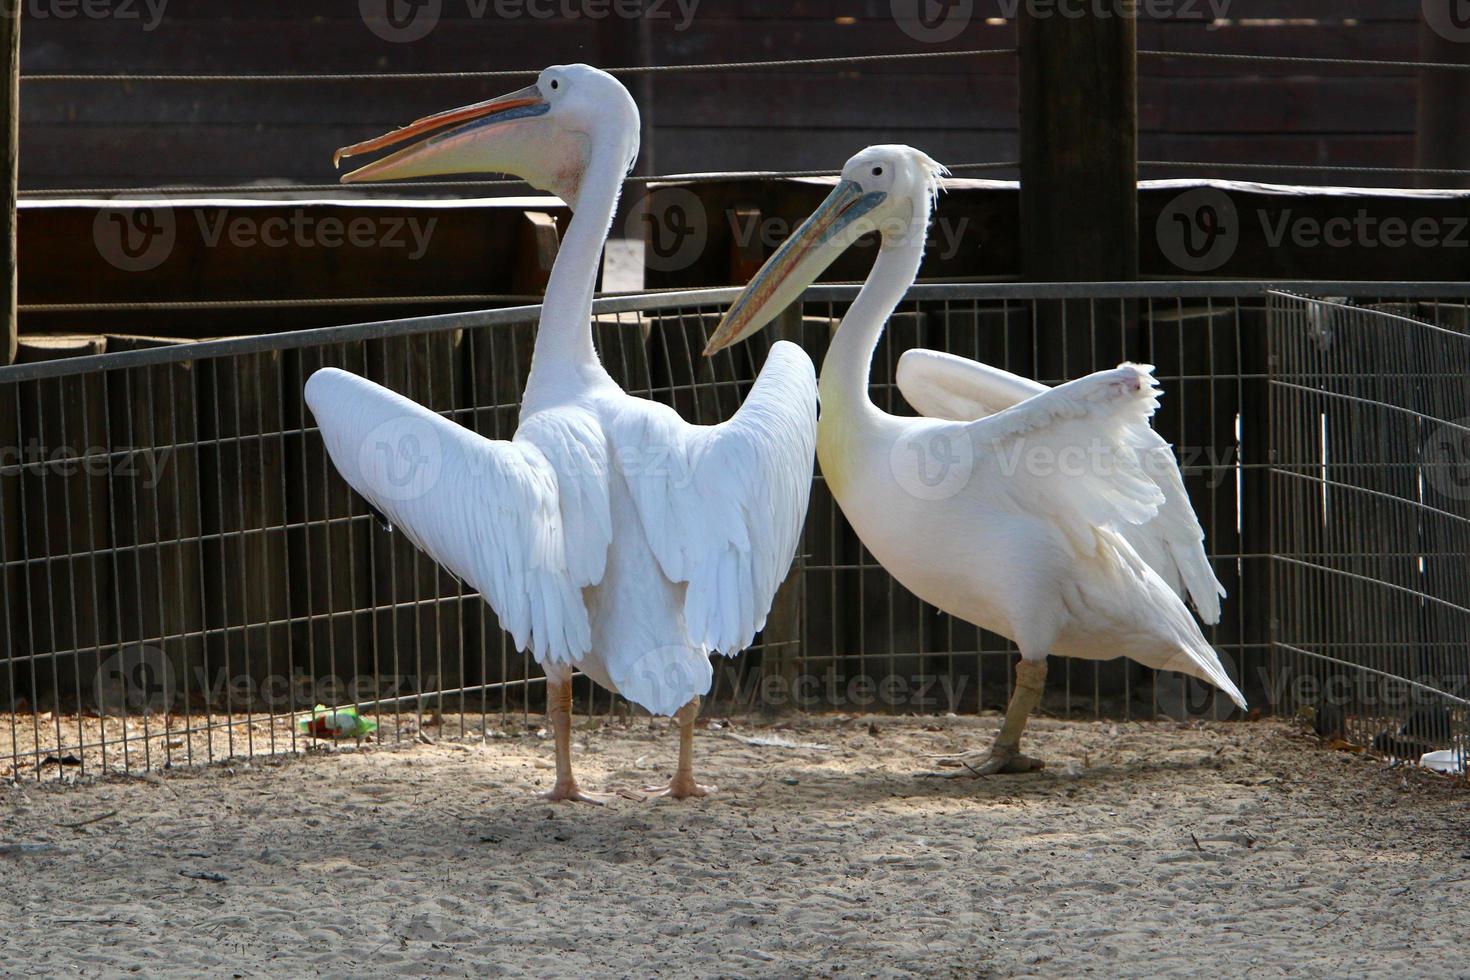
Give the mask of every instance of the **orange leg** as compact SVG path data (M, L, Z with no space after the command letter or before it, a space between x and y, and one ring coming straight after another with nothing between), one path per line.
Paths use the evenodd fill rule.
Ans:
M656 787L645 787L644 791L655 796L666 796L676 799L705 796L715 791L717 787L700 784L694 781L692 759L694 723L699 711L700 699L697 695L674 715L680 726L680 745L677 771L667 785Z
M571 753L572 688L569 678L558 679L547 675L548 723L552 730L554 738L556 771L556 782L551 790L542 794L543 798L554 801L573 801L602 805L609 797L581 791L572 773Z

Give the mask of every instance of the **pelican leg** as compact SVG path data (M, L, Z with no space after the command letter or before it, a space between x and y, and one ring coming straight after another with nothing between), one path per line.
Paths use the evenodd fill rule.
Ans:
M1016 665L1016 683L1002 727L989 751L972 756L963 756L942 760L941 764L961 767L959 771L936 774L948 778L961 778L1002 773L1024 773L1044 768L1045 762L1021 754L1019 750L1022 733L1030 714L1040 703L1047 674L1047 660L1031 661L1023 658Z
M571 753L572 688L569 676L559 677L548 674L547 683L547 710L548 724L553 733L555 750L556 780L554 787L542 795L546 800L582 802L603 805L608 800L606 796L584 792L578 785L572 773Z
M643 791L657 797L666 796L676 799L703 797L716 790L716 786L702 785L694 781L692 759L694 726L699 710L700 698L696 696L674 715L680 726L680 741L678 765L674 777L665 786L645 787Z

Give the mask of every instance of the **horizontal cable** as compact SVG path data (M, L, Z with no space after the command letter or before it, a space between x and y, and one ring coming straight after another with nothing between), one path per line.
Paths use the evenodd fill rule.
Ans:
M358 195L361 191L386 192L402 189L424 190L457 188L530 186L527 181L519 179L493 179L470 181L403 181L368 185L332 183L301 184L167 185L152 187L131 187L24 189L20 191L21 198L64 197L111 197L120 195L153 196L172 194L271 194L340 191L349 186L353 189L353 196L339 199L348 202L368 200ZM725 172L667 175L639 175L626 178L627 183L641 185L669 182L727 182L747 180L775 180L799 178L840 176L841 170L815 170ZM947 169L953 173L1019 168L1017 160L950 164Z
M1470 706L1469 700L1412 679L1398 676L1376 668L1305 649L1280 641L1275 641L1274 646L1292 653L1313 658L1378 676L1384 679L1409 686L1460 704Z
M1235 163L1200 161L1171 161L1139 160L1139 166L1246 171L1253 170L1283 170L1309 172L1356 173L1373 173L1399 175L1421 175L1470 176L1470 169L1432 168L1400 168L1353 165L1310 165L1261 162Z
M540 69L500 71L463 71L384 73L323 73L270 75L254 74L109 74L49 73L20 75L23 82L124 82L275 83L446 80L521 79L539 77ZM634 76L658 74L731 72L793 67L828 67L890 62L1015 54L1017 48L1003 48L880 54L817 58L675 65L612 67L604 70L615 76Z
M115 311L175 311L286 307L327 307L365 305L401 305L451 303L499 303L534 304L541 300L540 296L510 294L452 294L446 295L353 297L312 297L263 299L249 298L191 301L155 301L39 304L19 304L18 311L24 313L73 313Z
M1462 72L1470 70L1470 64L1397 60L1360 59L1211 52L1195 51L1174 51L1141 49L1136 53L1141 57L1178 58L1222 61L1298 65L1350 67L1441 70Z

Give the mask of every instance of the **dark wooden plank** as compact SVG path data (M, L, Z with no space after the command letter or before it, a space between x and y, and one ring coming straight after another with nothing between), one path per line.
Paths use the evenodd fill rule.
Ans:
M153 31L141 31L139 21L126 19L24 20L23 53L26 73L284 73L299 74L338 72L362 73L458 70L539 70L550 63L586 57L597 39L598 25L588 21L475 18L444 18L429 35L413 43L392 43L372 33L359 18L320 18L297 10L289 15L258 19L177 17L172 3ZM512 78L504 91L519 87ZM356 7L344 4L344 13Z
M0 56L5 60L0 75L6 86L7 109L4 118L4 171L0 175L0 277L4 278L0 291L0 366L15 361L18 335L17 296L17 216L16 212L19 166L19 88L20 62L21 0L4 0L0 15Z
M870 77L852 73L825 75L743 73L687 76L675 83L661 85L656 96L656 117L660 126L753 127L770 125L772 101L781 106L780 124L782 129L899 127L913 130L961 127L1014 128L1017 108L1015 81L1005 76L926 75L912 72L903 76Z
M152 210L26 204L21 213L23 304L123 301L448 295L517 294L513 278L519 253L515 229L527 206L565 221L568 211L551 198L504 206L473 204L451 208L226 203ZM456 306L373 305L276 311L268 318L248 306L236 311L127 311L115 313L24 314L26 332L57 331L88 323L118 332L135 331L194 338L267 332L490 305L475 302Z
M1424 71L1418 82L1419 101L1416 122L1415 167L1423 168L1470 169L1470 146L1464 136L1470 129L1470 72ZM1465 38L1453 39L1433 30L1427 23L1421 31L1421 60L1470 65L1470 47ZM1470 177L1451 177L1443 175L1424 175L1420 180L1420 186L1433 187L1453 186L1470 188Z
M652 288L728 285L732 258L753 237L763 260L811 213L830 189L830 182L753 180L661 185L650 198L654 225L689 229L686 238L668 236L650 244L651 251L662 259L648 263L647 284ZM922 275L932 279L1019 275L1015 189L1002 185L971 185L953 183L940 197ZM876 253L876 240L864 240L837 259L822 277L826 281L861 281L866 275ZM661 201L687 208L694 218L659 223ZM752 228L743 215L760 215L760 224Z
M1074 19L1032 15L1021 17L1021 178L1022 270L1035 281L1135 279L1138 270L1137 155L1136 24L1128 18L1087 17Z
M1289 23L1266 28L1233 22L1227 25L1187 23L1140 24L1140 49L1279 56L1384 60L1414 60L1418 58L1417 27L1413 20L1401 22L1354 24L1341 21L1303 26ZM1140 78L1161 75L1187 76L1334 75L1359 76L1370 72L1378 77L1410 74L1410 69L1368 69L1361 66L1332 67L1260 62L1215 61L1185 57L1167 58L1147 57L1140 60Z
M1171 277L1198 275L1226 278L1268 279L1461 280L1470 272L1470 194L1448 194L1439 197L1361 193L1280 194L1246 185L1224 185L1212 188L1201 185L1145 188L1140 194L1142 264L1145 275ZM1416 246L1411 238L1417 226L1423 243Z
M872 144L897 141L913 145L946 163L1014 161L1018 154L1015 130L943 130L847 128L805 130L796 138L792 133L769 127L734 128L692 127L663 127L658 132L660 169L665 175L720 171L799 170L837 170L851 155Z
M1140 128L1175 133L1325 133L1360 134L1412 132L1416 82L1407 78L1192 78L1158 77L1139 80Z
M1140 135L1141 158L1156 160L1209 161L1266 164L1334 165L1368 167L1413 167L1413 142L1411 133L1363 135L1329 134L1185 134L1146 132ZM1353 184L1348 171L1318 175L1299 172L1282 182L1292 184L1328 184L1340 186ZM1391 176L1379 175L1378 180L1396 180ZM1156 170L1150 170L1145 177L1159 176ZM1256 179L1253 170L1247 179Z

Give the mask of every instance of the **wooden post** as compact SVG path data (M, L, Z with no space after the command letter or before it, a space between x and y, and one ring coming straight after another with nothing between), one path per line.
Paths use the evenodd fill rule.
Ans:
M8 90L8 106L5 117L6 157L6 171L3 180L4 229L0 236L0 265L6 277L6 291L0 302L0 364L14 363L18 342L17 281L17 218L19 131L20 22L22 7L20 0L0 0L0 47L4 52Z
M600 32L599 43L603 68L647 66L653 64L653 50L648 1L639 3L638 15L630 18L624 13L616 12L604 21ZM647 176L655 173L653 77L650 73L621 78L637 104L641 120L640 151L632 171L635 176ZM647 195L646 186L640 183L625 184L620 202L619 212L613 223L613 236L618 238L629 224L629 215L637 214L634 227L642 228L642 213Z
M1136 18L1123 5L1085 8L1021 3L1019 9L1021 271L1023 279L1036 282L1127 281L1138 277ZM1117 364L1116 352L1100 346L1101 338L1121 336L1137 317L1133 304L1095 304L1087 300L1037 301L1033 318L1037 379L1053 385ZM1128 661L1090 667L1078 676L1074 665L1064 668L1071 680L1115 696L1128 689ZM1129 350L1131 359L1146 360L1147 351Z
M1464 135L1470 128L1470 72L1425 69L1420 74L1418 97L1415 166L1421 168L1470 169L1470 142ZM1422 61L1470 64L1470 38L1450 38L1426 21L1420 28L1420 53ZM1418 176L1419 187L1470 187L1470 177L1426 174Z
M1058 9L1019 5L1022 275L1029 281L1108 281L1137 279L1138 269L1136 19L1116 14L1063 15Z

